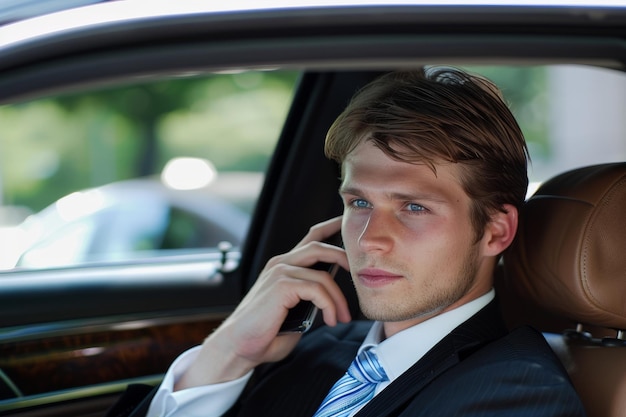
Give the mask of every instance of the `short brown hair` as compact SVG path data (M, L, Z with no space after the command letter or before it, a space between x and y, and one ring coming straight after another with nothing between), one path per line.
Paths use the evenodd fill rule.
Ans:
M425 163L435 170L435 164L444 161L461 164L463 174L461 185L472 200L471 219L479 239L482 235L485 227L494 211L504 211L503 204L511 204L519 209L524 202L528 183L527 171L528 151L521 129L504 101L498 88L485 78L467 73L459 69L446 67L430 67L412 71L392 72L379 77L359 91L328 131L325 146L326 155L341 164L349 153L363 140L370 140L391 158L408 163Z

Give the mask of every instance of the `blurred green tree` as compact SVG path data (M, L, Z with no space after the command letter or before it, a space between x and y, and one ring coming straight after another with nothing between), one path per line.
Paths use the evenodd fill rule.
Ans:
M0 168L5 204L25 205L36 211L70 192L119 180L158 173L169 159L176 156L196 156L211 159L219 169L261 170L265 167L283 123L298 74L294 72L252 72L180 77L163 80L143 80L139 83L79 92L0 108L0 124L3 128L0 158Z

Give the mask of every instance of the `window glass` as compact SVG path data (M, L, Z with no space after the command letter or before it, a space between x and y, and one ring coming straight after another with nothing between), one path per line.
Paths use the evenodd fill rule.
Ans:
M0 269L35 268L78 264L94 261L110 261L216 248L219 242L227 241L237 248L245 240L250 217L263 182L264 175L290 106L298 74L284 71L248 71L237 73L179 77L39 99L31 102L0 106Z
M298 73L279 71L254 71L237 73L173 78L42 99L0 107L0 269L45 267L88 262L119 260L214 248L223 240L237 246L243 242L268 163L290 106ZM582 66L492 66L468 67L496 81L522 128L531 154L529 195L543 181L568 169L598 163L626 160L626 75L619 71Z
M601 163L622 161L626 159L626 74L622 71L575 65L556 65L551 66L489 67L470 67L469 69L487 76L501 88L506 99L521 126L528 144L531 160L529 168L529 196L544 181L560 173L574 168Z

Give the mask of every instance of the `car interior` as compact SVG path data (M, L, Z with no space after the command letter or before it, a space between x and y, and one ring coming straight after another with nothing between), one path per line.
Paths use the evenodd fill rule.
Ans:
M265 174L243 246L163 258L50 268L0 271L0 414L26 417L63 416L102 416L130 383L158 384L169 364L181 352L197 344L230 314L270 257L291 249L313 224L340 214L343 206L337 193L340 169L322 154L326 131L357 90L385 71L437 63L473 67L518 67L574 65L624 76L626 56L625 14L603 20L603 14L562 13L556 9L528 12L501 20L498 8L489 13L461 12L440 15L440 8L411 16L401 9L377 18L369 9L347 14L320 13L315 20L305 13L192 17L146 20L138 28L125 21L76 36L60 35L50 41L9 49L0 65L0 109L39 98L147 80L258 70L290 70L301 74ZM591 417L619 417L626 411L626 221L626 156L614 153L610 162L584 160L577 167L550 175L529 198L521 214L517 239L503 256L494 280L505 320L511 328L529 323L541 331L566 368ZM336 278L350 302L353 317L361 316L349 275L343 270ZM576 90L581 85L565 84L566 89Z
M517 237L512 248L505 253L502 275L497 280L505 316L509 318L509 325L531 324L542 330L548 341L567 369L590 416L619 416L626 408L626 343L624 336L626 317L624 306L624 274L626 262L623 252L626 225L622 210L626 201L626 163L614 163L584 167L563 173L544 183L527 202L523 211Z

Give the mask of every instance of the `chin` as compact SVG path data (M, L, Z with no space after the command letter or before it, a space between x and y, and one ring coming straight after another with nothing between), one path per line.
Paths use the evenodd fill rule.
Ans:
M445 302L434 305L418 306L402 306L397 302L379 299L374 302L370 300L367 302L359 302L361 312L369 320L389 322L416 321L424 320L440 313L454 303L452 302Z

